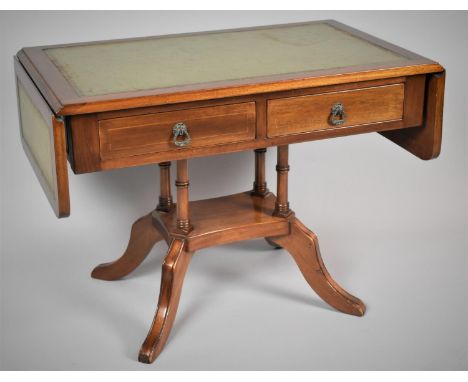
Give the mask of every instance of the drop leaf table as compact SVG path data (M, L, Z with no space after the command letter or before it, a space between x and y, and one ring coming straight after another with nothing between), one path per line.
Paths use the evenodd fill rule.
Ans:
M342 289L331 277L321 259L317 236L301 223L290 208L288 197L288 144L364 133L377 132L419 158L426 160L437 157L440 152L445 71L442 66L435 62L332 20L241 29L61 45L24 48L14 57L21 136L24 149L57 217L69 216L70 210L67 161L75 174L158 163L160 170L160 193L158 206L133 224L127 249L118 260L95 267L90 276L104 280L116 280L129 274L143 261L156 242L164 240L169 248L163 263L158 305L150 330L140 350L138 360L147 363L153 362L165 345L175 317L185 274L194 252L210 246L263 237L273 246L283 248L291 254L308 283L322 299L341 312L361 316L366 312L363 302ZM251 150L255 157L255 178L250 191L212 199L189 202L188 158ZM277 147L277 179L276 196L268 190L265 175L265 153L268 147ZM173 202L170 180L171 160L177 163L177 201Z

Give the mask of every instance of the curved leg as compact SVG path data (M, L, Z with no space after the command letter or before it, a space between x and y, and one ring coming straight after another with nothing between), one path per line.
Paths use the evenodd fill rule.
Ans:
M166 342L172 327L177 310L184 278L187 268L193 253L185 251L185 241L178 239L173 239L162 267L161 285L157 310L149 332L140 350L138 360L144 363L152 363L161 352Z
M361 300L353 296L340 287L333 279L327 271L320 254L317 236L313 232L309 230L298 220L294 219L291 223L291 231L290 235L281 237L269 238L275 243L281 246L291 254L299 267L305 279L318 295L326 302L341 312L358 316L362 316L365 312L365 305Z
M153 225L151 213L138 219L133 225L131 230L130 239L126 250L122 256L116 261L99 265L92 271L91 276L94 278L109 281L119 279L127 275L137 268L149 253L156 242L160 241L163 237Z

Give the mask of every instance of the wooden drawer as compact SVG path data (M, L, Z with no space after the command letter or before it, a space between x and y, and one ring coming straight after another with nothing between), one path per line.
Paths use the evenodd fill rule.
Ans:
M100 154L102 160L175 150L183 150L223 144L254 140L256 123L255 102L241 103L164 112L100 120L98 123ZM188 145L180 147L173 142L173 126L178 123L183 123L187 128L191 139Z
M397 83L388 85L310 95L268 100L268 116L267 129L268 138L311 132L328 129L346 128L352 126L403 120L404 115L405 91L405 83ZM332 120L332 107L338 103L342 105L345 115L344 121L338 115L334 124Z

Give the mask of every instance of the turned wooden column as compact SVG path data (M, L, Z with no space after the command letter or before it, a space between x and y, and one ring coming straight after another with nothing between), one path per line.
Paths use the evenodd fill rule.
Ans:
M265 148L254 149L255 155L255 181L254 179L252 194L260 196L265 196L269 191L267 187L265 167L265 156L267 149Z
M160 193L158 206L156 208L157 211L168 212L172 209L174 205L171 192L170 175L170 170L171 162L159 162L160 172Z
M189 213L189 190L188 165L187 160L177 160L177 178L175 184L177 188L177 229L184 233L188 233L192 228L190 224Z
M282 146L277 146L277 163L276 167L277 175L277 198L276 198L274 215L279 216L288 217L291 213L289 208L288 195L288 174L289 170L288 157L288 145Z

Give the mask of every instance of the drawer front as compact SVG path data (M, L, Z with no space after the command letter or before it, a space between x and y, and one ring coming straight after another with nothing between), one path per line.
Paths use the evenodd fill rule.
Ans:
M320 130L342 128L359 125L391 121L403 120L405 85L401 83L353 90L270 100L268 102L268 119L267 130L268 138L311 132Z
M175 150L187 150L194 148L254 140L256 123L255 108L255 102L206 107L117 118L100 120L98 124L99 136L100 154L102 160ZM177 140L178 146L174 141L174 134L173 129L176 124L182 124L186 127L190 140L186 133L181 133Z

